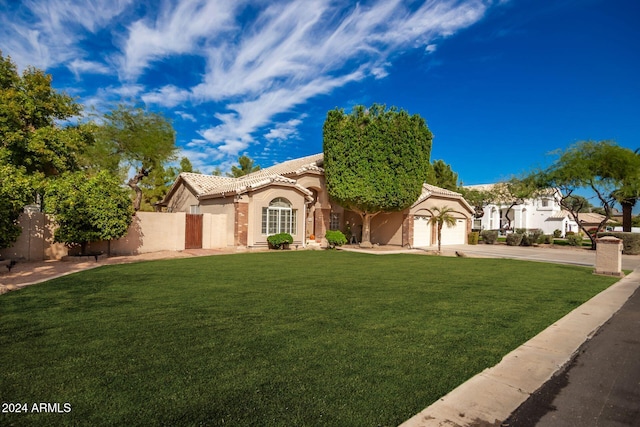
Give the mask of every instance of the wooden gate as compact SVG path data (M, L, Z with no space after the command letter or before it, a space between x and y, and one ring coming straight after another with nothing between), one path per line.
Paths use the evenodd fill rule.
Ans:
M203 218L202 214L186 214L185 235L185 249L198 249L202 248L202 240L203 234L202 232Z

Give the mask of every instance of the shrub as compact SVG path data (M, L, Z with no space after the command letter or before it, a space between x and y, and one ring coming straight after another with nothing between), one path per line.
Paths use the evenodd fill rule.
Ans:
M468 244L471 245L477 245L479 241L479 232L470 232L468 235Z
M568 231L565 235L565 237L572 236L576 234L574 231Z
M571 234L567 233L567 235L566 239L568 244L572 246L581 246L583 238L580 234L574 234L576 233Z
M640 255L640 233L618 232L605 232L603 233L598 233L598 237L612 236L621 239L623 242L623 254L630 255Z
M556 229L555 231L554 229L553 236L555 238L560 238L562 235L562 231L558 229Z
M523 235L522 243L520 243L524 246L531 246L538 243L540 238L544 235L543 234L542 230L538 229L532 229L527 232L527 233Z
M484 230L480 234L485 244L495 244L497 240L498 236L498 231L496 230Z
M552 244L553 242L553 236L549 234L550 235L543 235L545 234L541 235L539 239L538 238L538 243L543 244Z
M267 240L270 246L275 249L283 249L289 244L293 243L293 237L288 233L278 233L280 234L275 234L267 237Z
M330 250L337 246L341 246L347 243L347 240L345 236L341 231L337 230L330 230L326 232L325 239L326 237Z
M517 233L512 233L507 235L506 238L506 244L510 246L519 246L521 243L523 239L524 235L516 232Z

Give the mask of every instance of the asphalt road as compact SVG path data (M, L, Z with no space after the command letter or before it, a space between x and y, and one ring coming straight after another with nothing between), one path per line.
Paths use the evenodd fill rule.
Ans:
M640 426L640 290L637 290L622 308L589 340L580 348L572 362L538 390L501 425L512 427L539 427Z

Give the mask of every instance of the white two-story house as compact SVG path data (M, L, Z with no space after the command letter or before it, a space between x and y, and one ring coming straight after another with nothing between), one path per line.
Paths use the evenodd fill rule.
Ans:
M546 234L553 234L555 230L560 230L562 238L568 231L579 232L579 227L568 212L563 210L558 201L560 197L559 190L555 189L550 190L535 198L524 200L523 204L515 204L507 214L510 204L492 203L484 206L484 216L474 218L473 230L499 230L503 233L518 229L540 229ZM484 191L490 190L498 184L468 185L466 188Z

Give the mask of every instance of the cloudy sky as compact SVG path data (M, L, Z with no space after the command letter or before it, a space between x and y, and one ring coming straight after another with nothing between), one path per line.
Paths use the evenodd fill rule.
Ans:
M22 69L30 64L51 73L55 87L75 96L84 106L101 111L123 101L143 102L150 110L163 112L174 124L182 152L205 174L218 165L227 170L240 154L248 154L264 167L292 158L322 152L322 125L328 110L339 107L349 111L356 104L382 103L424 116L435 137L431 158L447 161L467 185L493 182L551 162L549 152L583 139L612 139L629 148L640 148L640 4L635 0L367 0L361 1L317 0L0 0L0 49Z

